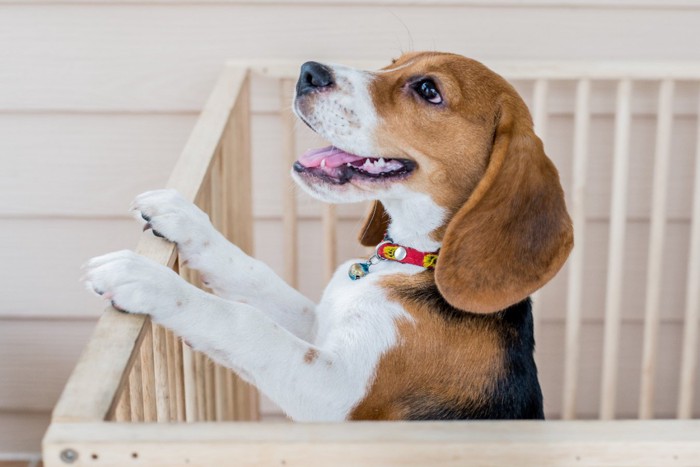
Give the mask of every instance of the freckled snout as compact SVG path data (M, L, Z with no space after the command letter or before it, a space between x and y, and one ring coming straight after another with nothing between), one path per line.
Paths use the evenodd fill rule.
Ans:
M321 90L329 88L335 84L333 71L328 67L317 62L309 61L302 65L296 88L297 97L310 93L314 91Z

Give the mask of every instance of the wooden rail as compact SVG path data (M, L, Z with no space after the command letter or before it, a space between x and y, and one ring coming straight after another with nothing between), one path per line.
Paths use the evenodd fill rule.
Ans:
M462 422L382 423L360 422L344 424L211 423L157 425L151 424L55 424L47 434L46 459L56 459L70 451L78 455L75 465L128 465L208 467L222 465L251 466L381 466L490 465L536 467L575 465L580 466L697 466L700 455L700 424L694 421L653 421L498 422Z
M465 457L477 464L524 465L697 465L700 458L700 421L621 421L432 423L360 423L340 425L226 423L259 418L257 393L233 374L188 347L176 336L141 316L121 314L109 307L103 314L54 411L51 426L44 440L45 465L123 465L132 461L147 465L222 465L235 458L239 465L265 464L314 465L432 465L443 460L448 465L461 465ZM586 194L594 87L599 80L616 81L615 130L599 417L607 421L617 417L619 357L626 232L632 108L636 81L658 81L658 100L647 268L646 301L638 418L653 419L661 303L668 181L674 118L674 94L678 80L697 82L700 102L700 64L603 64L597 63L489 64L508 78L532 81L533 120L538 133L546 143L552 89L559 79L575 83L572 180L569 206L574 223L576 244L568 264L563 384L561 415L566 421L577 418L584 297L583 287L587 212ZM215 226L245 251L252 253L252 227L250 133L250 79L257 74L278 79L283 155L281 163L289 165L298 154L296 124L290 108L298 62L253 60L226 65L167 183L208 212ZM697 142L683 338L677 412L678 419L692 419L696 394L700 311L700 136ZM295 287L300 267L297 248L299 227L296 194L290 190L283 197L284 278ZM201 286L197 273L179 264L174 246L145 232L139 241L136 251L178 271L189 282ZM321 208L324 277L329 278L337 265L338 216L333 206ZM534 311L540 321L539 296ZM188 422L176 424L132 422ZM370 69L377 64L359 63ZM700 103L697 130L700 135Z
M193 409L191 397L185 398L185 389L199 383L197 394L201 397L203 393L200 374L191 369L192 361L189 350L183 353L180 341L160 327L151 325L150 320L140 315L125 315L109 307L101 317L91 338L65 388L52 416L53 422L94 422L113 419L143 421L196 420L213 419L211 411ZM229 201L212 213L213 221L244 250L251 251L252 247L248 105L248 71L244 68L227 67L219 79L166 185L179 191L185 198L202 204L225 199ZM177 254L173 245L144 232L136 248L137 252L169 267L177 267ZM246 394L230 410L230 418L250 419L257 416L250 412L249 403L254 396L246 386L237 381L235 389ZM200 357L193 360L199 362L206 381L214 365ZM211 396L215 391L210 381L203 389ZM180 272L192 281L191 273L184 269ZM137 391L139 379L143 390Z

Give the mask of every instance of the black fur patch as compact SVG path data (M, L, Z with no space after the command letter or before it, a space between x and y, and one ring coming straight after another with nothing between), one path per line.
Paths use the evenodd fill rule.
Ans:
M403 298L429 307L453 325L471 326L482 324L477 322L490 321L489 327L496 330L500 336L505 355L503 365L505 369L504 376L494 383L491 391L481 399L485 402L437 400L433 394L429 396L416 394L405 397L401 404L409 408L408 418L414 420L489 419L544 419L542 394L537 375L537 370L533 356L535 344L534 340L531 301L529 297L522 301L496 313L488 314L469 313L452 307L442 296L434 283L421 287L409 287L398 291Z

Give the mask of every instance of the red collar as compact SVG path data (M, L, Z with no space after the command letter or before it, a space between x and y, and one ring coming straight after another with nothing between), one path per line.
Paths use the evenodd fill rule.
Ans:
M376 246L376 253L378 257L388 260L391 260L406 264L411 264L428 269L434 269L437 261L439 250L434 252L423 252L412 248L393 243L390 239L386 239Z
M382 260L389 260L407 264L411 264L422 267L426 269L434 269L437 261L439 250L434 252L424 252L394 243L391 239L385 236L385 239L375 248L375 255L371 256L366 262L356 263L352 264L348 272L349 276L352 280L356 280L365 276L369 271L369 267L375 264Z

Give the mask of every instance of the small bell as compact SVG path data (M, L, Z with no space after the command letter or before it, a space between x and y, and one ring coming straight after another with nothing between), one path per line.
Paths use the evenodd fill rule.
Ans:
M355 263L350 266L348 273L349 277L353 280L357 280L365 276L369 271L369 264L365 263Z

